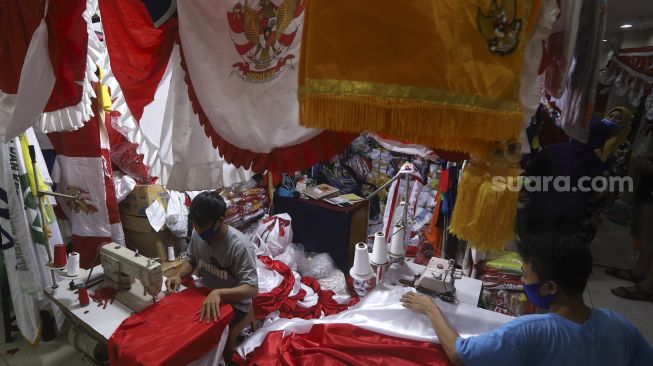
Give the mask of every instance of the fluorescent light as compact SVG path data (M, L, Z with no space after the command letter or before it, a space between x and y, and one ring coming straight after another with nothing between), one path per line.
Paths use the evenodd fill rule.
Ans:
M632 24L624 24L619 27L623 29L631 28L632 26Z
M605 42L609 41L606 39L601 40L604 42Z

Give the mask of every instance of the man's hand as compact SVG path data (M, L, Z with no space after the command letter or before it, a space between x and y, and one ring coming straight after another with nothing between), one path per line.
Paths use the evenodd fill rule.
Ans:
M434 310L437 310L437 305L427 296L422 294L418 294L414 292L407 292L401 299L402 304L406 307L420 313L427 315Z
M219 310L221 299L219 290L215 290L211 291L205 300L199 312L199 321L201 322L204 320L207 324L212 321L215 322L219 320L220 314Z
M175 276L168 277L166 281L166 288L169 294L170 293L176 293L178 290L180 286L181 282L181 277L178 275L173 275Z

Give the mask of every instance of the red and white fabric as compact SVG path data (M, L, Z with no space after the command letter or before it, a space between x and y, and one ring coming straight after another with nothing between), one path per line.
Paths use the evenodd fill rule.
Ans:
M278 360L283 364L301 364L300 361L311 364L310 360L321 360L313 364L341 364L346 361L330 358L328 349L342 350L343 344L338 341L336 345L323 336L332 332L342 336L341 327L351 327L348 331L367 336L377 337L378 343L369 345L368 352L359 353L362 358L354 363L359 365L372 364L376 354L384 354L388 342L395 338L407 341L408 346L414 342L438 343L437 337L428 318L403 307L399 301L403 294L414 290L404 287L381 285L371 292L357 305L338 314L319 319L280 319L264 326L243 342L236 350L241 360L247 360L242 364L276 364ZM455 305L438 301L438 304L453 328L464 337L490 332L513 318L462 303ZM314 339L313 346L294 352L297 346L309 339ZM356 337L348 337L347 342L356 342ZM275 363L269 363L271 356ZM327 351L318 351L319 347ZM316 339L312 337L322 335Z
M317 318L338 313L345 310L358 302L358 298L353 298L349 296L336 296L332 290L323 290L317 280L308 276L303 278L284 263L278 260L274 260L266 256L259 256L257 260L257 270L259 278L259 293L253 301L254 312L257 319L269 318L274 320L278 317L285 318L297 318L310 319Z
M224 160L204 132L192 108L184 79L186 75L180 64L178 46L173 45L176 35L176 18L171 19L163 28L154 28L142 1L128 1L100 0L103 29L106 41L106 54L103 60L103 68L106 72L103 79L112 91L112 107L119 115L112 125L134 143L138 144L137 152L144 155L143 161L150 169L150 175L158 177L158 182L172 189L183 191L204 189L208 187L227 186L250 179L253 173L247 170L237 168ZM131 53L125 53L124 49L129 49Z
M201 0L178 3L179 31L184 65L188 73L187 81L193 106L207 134L228 162L260 172L267 170L275 172L289 172L306 168L317 162L326 160L343 149L351 142L352 135L305 128L299 125L299 106L297 97L298 63L302 29L304 1L275 1L259 3L241 0L220 1ZM252 29L248 29L247 23L254 18L261 20ZM260 31L268 25L272 28L268 38ZM277 25L268 24L272 13L276 14ZM271 55L265 63L264 53Z
M124 244L124 236L120 222L116 196L111 173L110 155L107 138L102 136L100 119L95 115L83 128L74 131L49 133L48 136L57 154L52 176L59 193L75 195L80 194L81 202L77 203L66 200L58 200L61 208L71 224L73 248L80 253L80 264L83 269L92 267L96 254L97 249L101 244L112 241ZM92 105L96 105L95 98Z
M4 121L0 135L0 139L5 140L34 126L45 132L71 130L81 127L92 116L91 99L94 95L91 82L96 81L94 53L89 51L94 45L94 33L90 27L96 0L54 0L46 1L28 0L24 1L7 1L0 15L0 51L0 62L3 66L0 77L0 118Z

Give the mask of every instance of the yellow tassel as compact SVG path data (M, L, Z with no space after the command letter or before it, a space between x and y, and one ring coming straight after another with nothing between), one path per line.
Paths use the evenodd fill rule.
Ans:
M311 95L300 97L300 121L303 126L350 132L370 131L381 133L416 143L447 150L467 152L480 155L487 150L485 145L490 142L514 140L519 136L522 123L521 113L517 111L498 111L486 109L434 103L397 100L376 97L360 96Z
M516 214L519 195L518 185L516 183L519 178L519 170L510 161L503 158L494 157L488 161L477 157L464 172L458 188L457 199L449 229L451 233L468 242L470 246L481 250L490 251L502 250L506 242L514 239ZM506 177L505 182L492 182L495 176Z

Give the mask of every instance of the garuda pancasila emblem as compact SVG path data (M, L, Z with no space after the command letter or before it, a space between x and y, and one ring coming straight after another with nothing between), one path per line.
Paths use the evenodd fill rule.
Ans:
M518 0L491 0L489 8L485 14L479 6L477 14L477 25L480 32L486 40L490 52L505 55L514 51L517 47L519 43L519 37L522 29L523 23L521 19L517 19L518 13Z
M253 82L265 82L273 79L284 69L293 67L292 60L296 56L287 52L296 38L297 32L301 26L305 0L284 0L276 3L271 0L245 0L238 2L228 14L228 18L232 40L238 53L244 62L233 63L234 70L243 80Z

